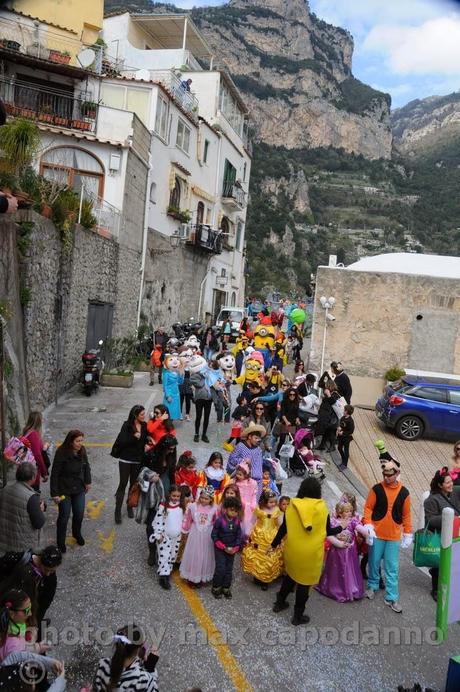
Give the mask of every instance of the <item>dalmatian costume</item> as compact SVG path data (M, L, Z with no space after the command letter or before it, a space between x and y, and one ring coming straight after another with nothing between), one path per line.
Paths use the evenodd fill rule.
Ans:
M184 516L183 510L179 504L172 504L164 502L160 505L152 524L152 529L153 533L150 537L150 542L157 541L158 569L158 575L162 577L170 575L176 558L178 553L181 537L182 527L182 523Z

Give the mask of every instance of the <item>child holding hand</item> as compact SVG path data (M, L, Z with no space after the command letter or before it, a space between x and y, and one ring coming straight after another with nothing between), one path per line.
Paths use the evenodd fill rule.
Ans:
M231 587L233 572L234 559L235 555L242 547L244 538L239 514L242 508L240 503L237 498L227 497L223 503L221 514L217 517L212 530L211 537L214 543L214 552L216 565L213 580L212 593L215 598L219 600L223 596L228 599L232 598Z

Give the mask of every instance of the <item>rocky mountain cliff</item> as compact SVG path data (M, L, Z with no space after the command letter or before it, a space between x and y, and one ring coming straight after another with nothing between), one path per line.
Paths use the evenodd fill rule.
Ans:
M229 5L192 10L192 16L216 52L217 61L227 66L236 84L245 95L253 123L255 139L273 146L282 145L288 149L328 147L340 148L370 159L391 157L391 134L389 118L390 99L388 95L374 90L353 77L352 71L353 38L347 31L327 24L311 13L306 0L230 0Z
M447 148L452 152L452 147L455 142L458 151L460 140L460 92L455 92L446 96L434 96L420 100L411 101L404 107L394 110L391 116L391 120L395 147L398 152L409 157L423 157L434 154L442 158L443 150Z

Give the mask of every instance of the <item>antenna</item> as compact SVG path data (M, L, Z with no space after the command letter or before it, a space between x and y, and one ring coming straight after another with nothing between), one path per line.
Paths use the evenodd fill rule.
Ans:
M76 56L78 61L83 68L87 68L94 62L96 58L96 54L94 50L88 48L83 50Z

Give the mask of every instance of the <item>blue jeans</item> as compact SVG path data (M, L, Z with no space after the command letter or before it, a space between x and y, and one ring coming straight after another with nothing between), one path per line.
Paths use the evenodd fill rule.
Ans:
M392 541L375 538L374 542L369 551L369 557L368 568L369 572L368 583L368 588L378 592L379 588L379 569L382 558L384 563L384 571L386 591L385 592L385 599L391 601L399 601L399 559L400 541Z
M57 542L58 546L65 545L66 532L71 510L72 510L72 535L76 538L81 535L81 528L84 515L85 505L85 492L71 495L66 495L64 500L61 500L58 507L59 511L57 522Z
M215 570L212 584L214 588L230 588L232 581L234 560L235 556L234 554L230 554L225 551L214 547L215 559Z

